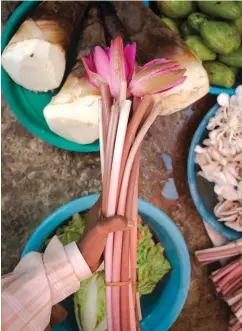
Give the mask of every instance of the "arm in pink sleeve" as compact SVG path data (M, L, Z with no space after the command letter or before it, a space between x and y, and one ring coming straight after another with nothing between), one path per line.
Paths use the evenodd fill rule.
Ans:
M27 331L43 331L50 322L51 309L53 305L63 300L78 290L80 285L80 281L89 278L92 274L88 266L82 256L76 244L72 243L64 247L55 235L51 241L43 254L32 252L26 255L19 263L12 273L7 275L2 278L2 331L18 331L22 330Z

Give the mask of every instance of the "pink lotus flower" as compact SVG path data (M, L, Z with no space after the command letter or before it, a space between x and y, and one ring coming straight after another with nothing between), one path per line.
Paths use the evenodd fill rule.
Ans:
M93 54L89 56L89 58L82 57L82 60L87 73L87 77L89 82L96 87L99 88L100 84L105 83L109 85L110 91L113 97L117 98L119 95L121 82L125 80L128 84L133 76L135 60L136 52L136 44L134 43L131 45L126 45L124 48L122 39L119 35L115 40L111 42L110 48L106 48L105 50L99 46L95 47Z
M143 66L139 68L138 72L134 76L131 81L129 85L129 89L131 94L138 97L141 97L145 95L150 94L162 93L174 87L179 85L185 81L186 76L182 76L186 70L180 68L178 62L173 62L169 60L165 59L156 59L147 63Z
M93 53L89 58L81 57L86 70L88 81L98 89L102 83L108 84L112 95L115 99L119 96L121 83L123 81L127 81L128 95L140 97L150 94L162 93L184 82L186 78L184 75L185 69L181 69L178 63L165 59L156 59L149 62L143 66L138 68L136 75L134 73L136 50L136 43L123 47L123 43L122 39L119 35L111 44L110 48L104 49L98 46L96 46Z

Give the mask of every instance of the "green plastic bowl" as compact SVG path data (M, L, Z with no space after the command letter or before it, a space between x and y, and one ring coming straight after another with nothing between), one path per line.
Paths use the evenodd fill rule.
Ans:
M6 100L10 108L17 118L27 130L44 141L59 148L72 151L85 152L92 152L99 151L99 140L91 144L85 145L78 144L65 139L57 135L49 129L44 117L43 112L44 107L49 103L53 95L51 92L41 93L34 93L20 86L12 81L12 80L2 67L1 69L2 79L2 90ZM14 12L8 21L3 32L1 50L2 52L18 28L31 11L33 11L40 2L41 1L24 1Z

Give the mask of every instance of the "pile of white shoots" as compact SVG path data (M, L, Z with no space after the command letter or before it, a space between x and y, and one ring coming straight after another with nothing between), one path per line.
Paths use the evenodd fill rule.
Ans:
M214 209L214 212L219 221L225 222L227 226L237 231L242 231L242 85L236 89L236 94L231 97L223 93L218 96L218 103L221 107L217 111L215 116L211 118L207 126L209 133L208 138L203 141L203 146L196 146L195 150L196 154L195 162L202 168L198 173L209 181L214 183L214 190L218 197L218 202Z

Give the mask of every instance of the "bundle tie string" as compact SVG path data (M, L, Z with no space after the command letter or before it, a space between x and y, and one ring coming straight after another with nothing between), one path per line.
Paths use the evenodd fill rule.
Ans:
M105 282L105 286L110 287L117 287L128 286L130 284L131 280L130 278L128 281L118 282Z

